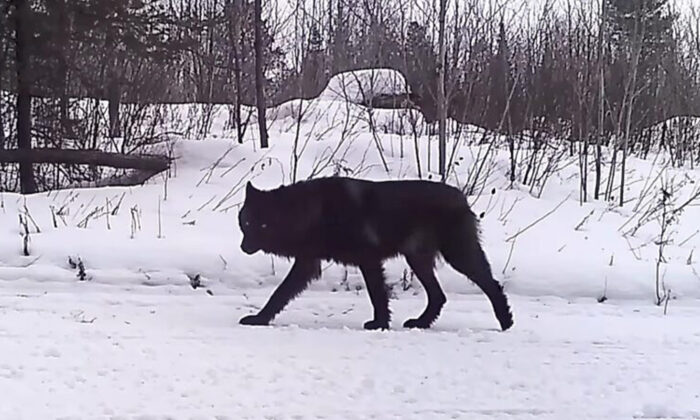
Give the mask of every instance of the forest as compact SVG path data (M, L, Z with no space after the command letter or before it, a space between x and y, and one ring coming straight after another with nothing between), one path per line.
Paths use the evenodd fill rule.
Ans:
M0 20L0 164L4 172L0 182L2 190L30 192L51 189L74 181L97 180L103 175L96 165L132 167L124 158L166 138L164 104L227 105L232 111L229 123L240 142L252 118L252 106L260 111L294 99L317 97L333 75L356 69L391 68L406 76L408 95L400 98L378 98L368 106L417 108L431 127L447 120L471 124L507 135L512 152L525 143L538 148L546 135L569 141L572 153L580 153L586 165L596 165L593 197L611 197L611 186L603 185L600 147L613 145L617 162L623 165L628 154L645 155L655 141L672 151L678 165L699 161L700 151L690 122L671 118L700 115L700 20L695 6L668 0L536 1L470 0L436 4L414 0L366 1L322 0L254 1L242 0L4 0ZM162 158L139 163L151 173L133 178L139 182L168 165ZM114 155L60 154L56 150L104 151L104 144L117 144ZM197 115L202 119L197 137L206 136L207 112ZM266 144L265 124L261 124L260 142ZM438 130L442 144L445 130Z

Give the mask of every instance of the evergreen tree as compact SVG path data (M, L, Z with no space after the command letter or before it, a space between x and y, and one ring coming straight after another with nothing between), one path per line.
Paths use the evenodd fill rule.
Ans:
M659 108L654 105L660 88L665 82L665 70L662 63L675 60L675 44L673 26L677 16L671 12L669 0L607 0L608 4L608 21L611 45L610 50L611 70L609 83L613 106L619 110L622 102L634 97L634 108L632 114L632 127L638 129L662 117L655 112Z
M611 26L613 43L621 53L627 52L634 47L633 43L639 43L641 50L642 63L648 67L654 64L650 61L669 52L673 44L673 25L677 16L671 13L668 0L607 0L609 4L608 16Z
M406 35L405 44L403 47L405 60L402 66L412 93L420 98L421 106L429 121L437 117L437 70L438 56L427 33L426 27L418 22L411 22L408 27Z
M509 131L513 129L511 118L513 104L511 94L514 84L514 80L511 62L510 61L510 52L504 23L500 22L496 53L491 59L489 70L489 104L486 118L489 128L496 129L500 128Z
M307 48L303 56L303 61L301 67L301 96L305 98L310 98L318 96L328 82L328 76L326 68L325 50L323 44L323 39L321 33L316 25L312 25L310 31Z

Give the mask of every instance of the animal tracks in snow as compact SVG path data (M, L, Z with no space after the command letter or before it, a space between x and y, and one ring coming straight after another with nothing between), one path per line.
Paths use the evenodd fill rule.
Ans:
M19 297L6 282L0 292L0 396L0 418L133 419L452 419L524 419L693 418L700 410L700 393L697 389L700 361L695 355L700 345L700 309L693 303L674 302L674 310L664 317L660 309L646 303L598 304L593 300L575 303L554 299L545 306L534 299L513 296L516 327L505 333L498 332L489 305L482 296L453 296L434 329L426 331L404 330L400 323L423 309L424 299L405 295L393 301L393 331L364 332L361 327L371 307L365 295L313 292L294 301L271 327L242 327L235 321L249 311L241 295L163 294L97 287L74 294L56 290L32 299ZM262 300L269 290L247 291Z

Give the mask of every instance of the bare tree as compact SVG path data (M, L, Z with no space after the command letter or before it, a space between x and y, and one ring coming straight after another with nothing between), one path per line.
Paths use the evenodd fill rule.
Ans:
M256 84L256 102L258 117L258 121L260 140L260 144L263 149L269 147L265 112L266 108L265 103L265 76L263 72L263 54L262 31L262 0L254 0L255 40L255 62Z
M231 46L230 59L233 68L235 92L234 102L233 119L236 129L238 142L242 144L245 131L241 116L242 96L242 83L241 74L242 49L244 45L241 35L242 31L241 24L241 12L237 0L227 0L226 9L228 12L228 29L229 41Z
M10 4L8 1L0 10L0 92L4 91L4 86L3 82L6 63L10 61L7 58L9 51L9 34L5 31L8 26L8 20L10 8ZM0 150L4 149L6 141L5 128L5 119L2 113L4 97L0 97Z
M445 34L445 24L447 4L447 0L441 0L439 14L439 52L437 68L438 80L438 96L437 100L438 104L439 144L439 172L443 181L445 181L447 176L446 165L446 127L447 107L445 91L445 63L446 59Z
M604 41L606 32L607 10L607 0L600 0L601 4L601 13L598 38L598 55L599 89L600 87L598 106L598 136L596 144L595 180L594 197L597 200L600 196L600 189L602 181L602 146L604 134L605 112L605 58Z
M31 64L31 35L30 8L28 0L13 0L15 8L15 28L16 38L15 42L17 75L17 146L20 151L32 151L32 127ZM33 171L33 164L29 161L24 160L19 163L20 184L22 194L28 194L36 192L37 188Z

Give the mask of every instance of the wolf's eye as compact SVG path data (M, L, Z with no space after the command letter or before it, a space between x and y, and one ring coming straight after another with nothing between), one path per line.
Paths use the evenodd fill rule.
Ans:
M263 223L261 226L262 230L263 229L267 228L267 224Z

